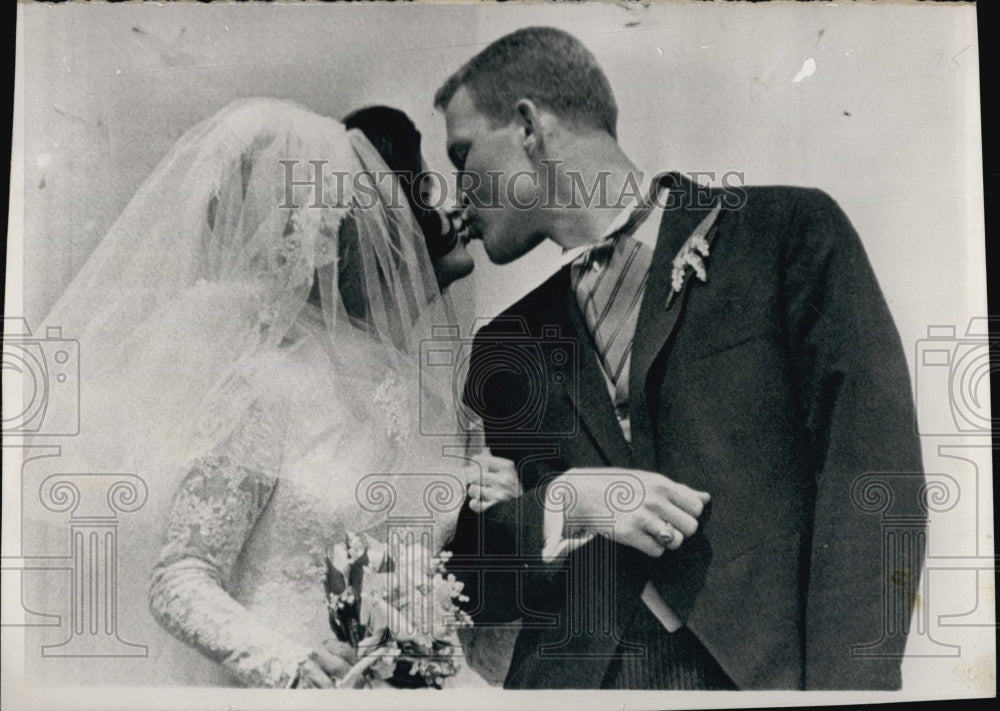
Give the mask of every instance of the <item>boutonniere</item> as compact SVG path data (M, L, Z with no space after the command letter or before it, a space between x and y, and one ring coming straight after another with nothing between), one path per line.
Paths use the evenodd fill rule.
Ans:
M704 261L710 254L710 244L707 237L721 210L721 202L717 202L710 214L704 218L681 247L672 262L671 285L671 290L666 300L665 309L670 307L676 297L683 289L688 276L692 271L701 282L707 282L707 271Z

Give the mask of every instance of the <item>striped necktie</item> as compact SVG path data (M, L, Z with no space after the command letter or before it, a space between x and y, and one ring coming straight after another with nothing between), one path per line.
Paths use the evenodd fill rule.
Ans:
M578 305L585 319L606 376L613 387L612 399L620 419L627 413L629 398L628 386L630 359L639 310L653 255L653 249L626 234L635 228L637 220L630 220L626 227L596 245L575 260L572 267L572 282Z

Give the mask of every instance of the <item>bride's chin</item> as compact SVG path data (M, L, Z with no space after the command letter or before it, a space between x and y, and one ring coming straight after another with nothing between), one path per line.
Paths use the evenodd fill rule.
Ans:
M475 267L475 262L463 245L459 245L454 250L437 261L434 265L435 274L438 282L439 288L443 290L453 283L471 274Z

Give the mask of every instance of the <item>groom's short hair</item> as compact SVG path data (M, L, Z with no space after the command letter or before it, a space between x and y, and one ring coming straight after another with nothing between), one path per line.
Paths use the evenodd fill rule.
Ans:
M529 99L564 120L605 131L616 138L617 106L608 80L592 53L577 39L564 31L548 27L530 27L515 31L496 40L471 59L445 82L435 95L434 106L444 111L461 86L467 87L478 110L498 125L505 125L513 118L516 104L520 99Z

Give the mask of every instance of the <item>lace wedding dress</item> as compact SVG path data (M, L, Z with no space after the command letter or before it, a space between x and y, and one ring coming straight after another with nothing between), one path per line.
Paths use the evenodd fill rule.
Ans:
M288 102L255 98L235 103L188 132L144 184L45 321L80 341L84 362L81 375L81 436L68 444L65 455L77 471L134 471L149 488L149 502L122 531L121 616L151 642L145 663L81 661L79 669L102 670L89 679L105 683L127 672L145 683L289 686L305 656L332 635L324 602L324 556L350 530L383 539L392 529L428 537L435 549L447 543L464 496L462 457L425 432L457 431L453 392L460 392L461 372L420 369L420 345L440 325L455 326L447 296L439 291L419 227L407 208L392 204L388 169L364 135ZM466 667L451 685L482 685L484 680ZM311 161L322 161L321 186L312 180ZM156 632L150 613L175 639Z
M448 471L449 463L424 445L417 431L415 392L407 390L402 379L391 371L372 390L372 400L317 402L304 378L290 407L315 416L294 432L259 408L253 407L241 427L213 452L198 459L181 484L174 500L162 553L153 576L151 607L158 620L170 631L231 671L241 683L253 686L287 687L307 654L331 636L324 604L324 555L350 531L367 532L384 541L390 528L419 532L420 526L438 542L447 537L448 521L462 503L462 481ZM469 671L452 682L461 685L484 683ZM396 498L391 504L371 488L377 487ZM428 507L424 501L434 488L439 497ZM299 352L304 372L309 357Z

